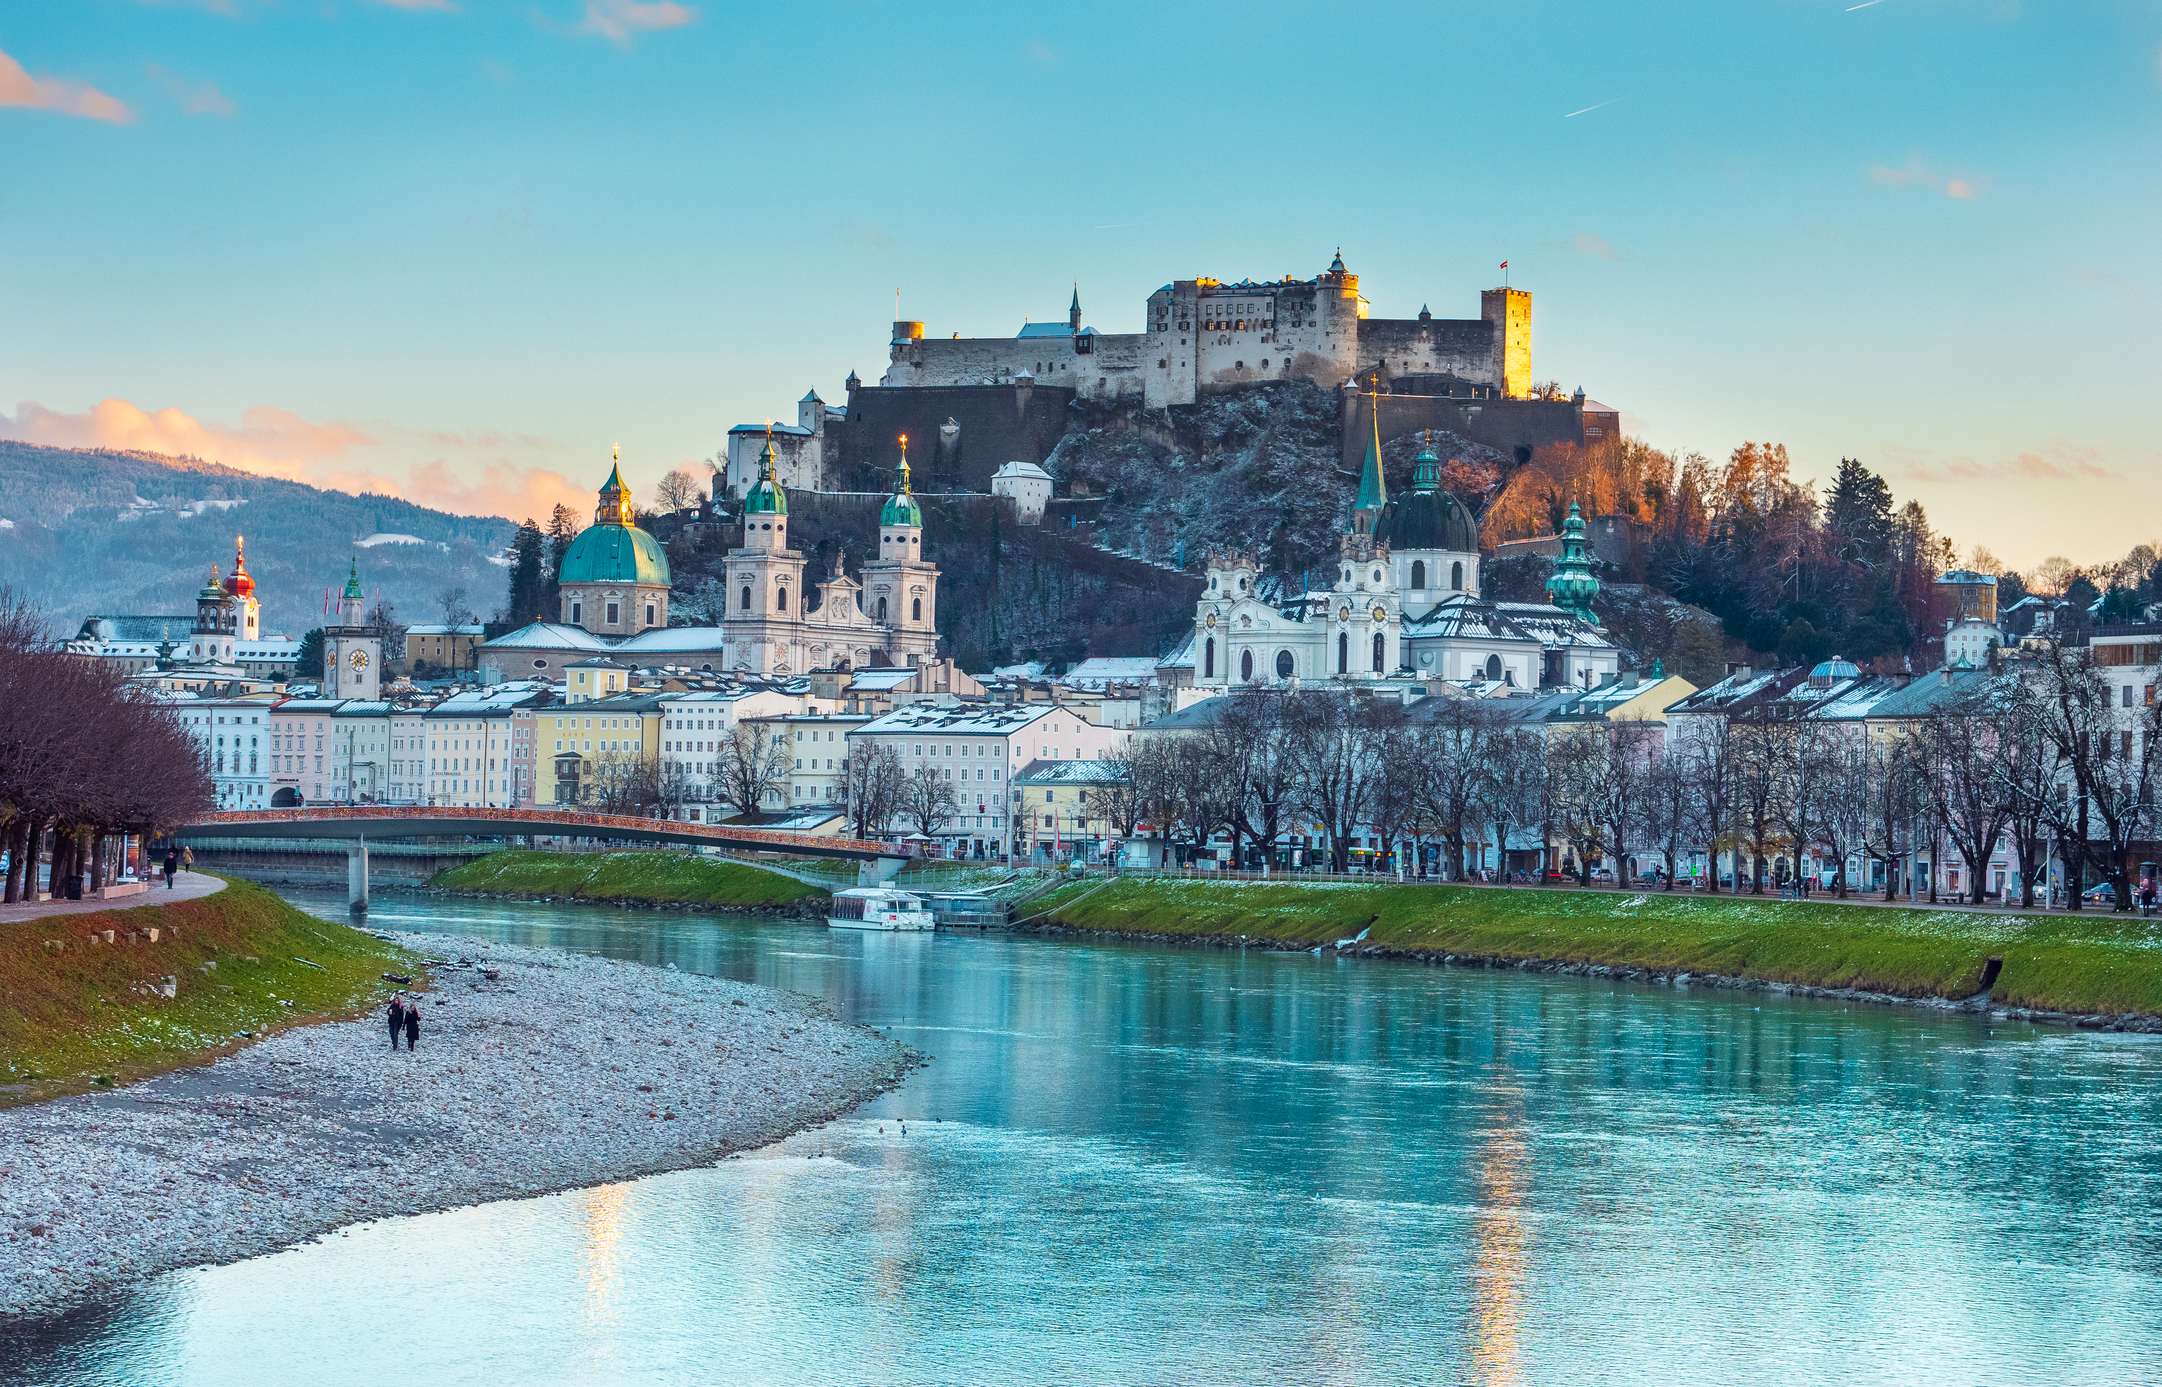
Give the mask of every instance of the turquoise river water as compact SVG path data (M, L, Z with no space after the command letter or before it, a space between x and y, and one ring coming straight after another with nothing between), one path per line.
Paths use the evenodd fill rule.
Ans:
M380 898L374 922L597 953L812 993L936 1057L901 1089L820 1130L716 1166L567 1194L387 1222L259 1260L175 1274L14 1346L0 1379L55 1384L380 1384L1211 1383L2162 1383L2162 1044L1915 1012L1398 964L987 935L863 936L810 927L602 908ZM337 917L339 899L295 891L300 904Z

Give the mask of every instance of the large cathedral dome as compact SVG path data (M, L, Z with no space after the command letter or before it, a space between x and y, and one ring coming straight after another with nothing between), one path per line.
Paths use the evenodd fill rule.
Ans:
M1389 501L1375 527L1375 537L1395 551L1442 550L1456 552L1478 552L1479 529L1468 508L1439 486L1439 460L1429 440L1416 459L1412 491Z
M612 583L643 583L667 585L672 579L666 552L651 535L633 526L597 524L579 533L564 555L557 577L559 584Z

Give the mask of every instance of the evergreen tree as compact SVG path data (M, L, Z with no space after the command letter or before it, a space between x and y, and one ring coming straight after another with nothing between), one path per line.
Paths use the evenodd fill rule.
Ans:
M300 643L295 672L296 680L313 680L320 683L325 677L324 663L326 656L325 628L317 627L305 633Z
M519 528L511 546L513 560L509 576L509 620L514 628L541 619L547 594L544 567L546 541L536 522L529 517Z
M1834 541L1841 559L1875 568L1885 560L1892 533L1892 493L1887 483L1856 460L1843 458L1824 502L1826 528Z
M559 504L553 510L547 530L546 578L540 606L542 615L552 621L561 609L559 598L559 575L564 557L580 528L575 514L566 506Z

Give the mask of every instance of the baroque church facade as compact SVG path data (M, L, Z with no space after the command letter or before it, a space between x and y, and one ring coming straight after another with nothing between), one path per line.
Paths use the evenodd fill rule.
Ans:
M1387 494L1377 435L1369 440L1359 489L1340 540L1340 557L1332 585L1289 596L1268 593L1258 562L1243 554L1212 555L1192 637L1193 683L1201 688L1282 687L1325 681L1367 685L1441 680L1485 687L1490 691L1593 685L1619 668L1619 650L1597 624L1590 606L1599 584L1585 555L1584 521L1573 504L1563 535L1563 555L1548 585L1549 603L1493 602L1481 596L1478 528L1467 507L1440 487L1440 461L1429 438L1416 459L1411 492L1392 500Z
M900 465L880 515L878 557L863 564L860 583L839 568L813 580L804 554L790 547L786 488L778 476L775 450L769 439L743 506L743 542L724 555L726 609L714 626L669 626L670 567L664 547L635 523L635 513L618 464L601 489L595 523L572 540L558 569L559 621L538 622L485 643L479 651L484 679L559 678L570 665L600 656L633 664L780 676L874 664L920 665L936 657L938 568L923 558L923 517L911 486L904 439Z

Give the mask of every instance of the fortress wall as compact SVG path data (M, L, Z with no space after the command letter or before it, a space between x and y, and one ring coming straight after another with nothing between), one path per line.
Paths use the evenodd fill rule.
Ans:
M1518 460L1529 459L1529 449L1560 442L1583 443L1583 413L1573 401L1511 400L1474 401L1439 396L1380 395L1380 434L1384 443L1432 427L1509 452L1524 449ZM1361 464L1369 435L1369 396L1346 396L1341 465L1354 472Z
M900 458L899 435L910 437L908 453L916 488L922 491L988 491L991 476L1008 461L1043 462L1065 431L1073 389L1040 385L1032 387L971 385L918 388L865 387L851 393L846 421L827 420L826 435L831 442L825 486L876 492L890 488L892 470ZM942 427L950 417L960 429L950 446L942 437ZM1043 344L1046 349L1071 350L1062 339Z
M1448 373L1474 382L1500 384L1494 368L1494 328L1482 320L1368 320L1360 322L1358 337L1358 371L1362 374L1386 363L1384 378L1410 373Z

